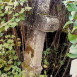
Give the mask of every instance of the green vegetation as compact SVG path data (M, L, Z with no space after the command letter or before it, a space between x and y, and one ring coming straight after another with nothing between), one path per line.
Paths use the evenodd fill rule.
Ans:
M16 38L14 34L12 36L12 33L7 32L11 29L13 29L20 24L18 23L21 22L25 20L25 14L23 14L27 11L31 10L31 7L27 6L26 7L22 6L24 5L24 2L28 1L26 0L0 0L0 77L25 77L23 76L22 75L23 70L22 72L21 68L21 63L18 56L17 55L15 48L16 45L20 46L21 44L19 40L17 44L15 43L15 39L19 39L20 38ZM71 0L67 0L63 1L63 2L68 10L69 12L69 21L67 21L64 27L64 28L67 32L68 34L68 38L72 45L71 46L69 49L70 50L68 54L67 52L67 56L69 56L71 58L77 58L77 1L73 0L75 1ZM45 69L44 74L46 75L38 75L41 77L47 77L46 72L46 68L47 70L50 65L50 64L49 60L48 62L49 56L51 56L52 52L50 52L50 48L48 48L48 50L47 48L45 52L44 50L43 57L43 68ZM56 66L53 62L53 65L56 69L57 67L57 63ZM60 64L62 65L63 64L62 60L60 60ZM54 49L53 51L55 51ZM56 51L55 53L57 53Z
M48 60L48 56L51 54L50 49L51 48L47 48L44 52L43 55L43 59L44 63L43 66L44 68L48 68L49 64Z
M16 36L7 34L7 32L10 28L14 28L16 25L17 27L19 22L24 20L25 18L24 13L26 10L30 10L31 8L27 6L28 7L23 7L25 1L26 3L26 0L0 0L0 77L22 77L22 72L20 66L21 62L19 60L15 50L15 40L14 42L15 37ZM20 46L20 42L18 42L18 46Z
M68 38L72 45L71 46L69 49L70 49L69 53L66 55L69 56L71 58L77 58L77 1L73 0L65 0L67 1L63 1L63 2L68 10L70 14L69 15L69 21L65 24L64 29L66 29L68 33ZM71 30L71 28L72 28L72 29Z
M0 41L1 42L0 47L0 76L3 77L14 77L12 76L17 77L19 77L17 76L21 77L22 74L20 73L22 73L20 67L19 67L21 63L18 59L17 54L16 56L16 52L14 48L15 43L14 45L14 40L13 40L15 36L11 35L6 35L3 40L2 38Z

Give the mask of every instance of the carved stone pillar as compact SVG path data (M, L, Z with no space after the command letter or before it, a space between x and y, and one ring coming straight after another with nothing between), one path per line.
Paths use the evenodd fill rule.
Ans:
M46 33L47 32L53 32L57 30L58 30L59 26L59 21L57 17L51 16L50 17L49 12L50 0L36 0L35 7L35 13L34 17L35 15L34 20L35 18L34 23L31 24L33 24L32 26L28 20L27 23L28 24L27 27L27 35L26 46L26 50L24 52L24 61L22 65L23 69L23 70L27 70L29 74L31 72L35 74L36 72L36 74L40 74L42 69L41 63L42 59L42 55L44 44ZM25 69L24 67L25 65ZM25 74L26 76L26 73Z

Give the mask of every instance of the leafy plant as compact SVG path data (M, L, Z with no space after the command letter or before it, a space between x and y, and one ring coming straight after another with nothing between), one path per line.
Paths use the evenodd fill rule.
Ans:
M44 68L48 68L49 64L48 60L47 59L47 58L51 52L50 53L50 48L48 48L44 51L43 56L44 54L43 59L44 63L43 66Z
M69 40L72 44L70 48L68 49L70 50L68 54L66 55L69 56L71 58L77 58L77 1L75 0L67 0L63 1L63 2L70 13L69 17L69 21L67 21L64 27L66 30L67 28L68 34L68 38ZM73 27L71 31L70 27L73 26Z
M24 7L23 8L24 2L28 1L26 0L0 0L0 77L22 77L22 71L20 67L21 62L19 60L15 50L15 42L14 40L15 36L13 35L8 35L4 34L11 28L15 28L14 27L18 26L19 22L25 20L25 14L24 16L25 11L28 11L32 8L28 6ZM20 43L20 41L18 44L19 47Z
M14 45L14 40L13 40L15 36L13 35L6 35L3 40L2 38L0 41L0 76L3 77L14 77L12 76L17 77L17 76L21 77L22 73L21 75L21 70L19 66L20 66L21 63L18 59L17 54L16 56L16 52L14 48L15 43Z

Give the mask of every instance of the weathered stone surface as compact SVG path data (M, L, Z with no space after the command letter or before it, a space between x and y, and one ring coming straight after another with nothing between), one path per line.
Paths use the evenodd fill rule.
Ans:
M59 19L57 17L45 15L38 15L35 20L34 26L32 26L38 30L42 31L43 32L53 32L57 30L58 30L59 26Z
M36 14L42 14L40 13L44 14L48 14L49 12L50 4L50 0L36 0L36 6L37 10L36 8Z
M59 26L59 19L58 18L54 16L43 15L39 15L35 17L35 21L32 26L32 24L29 24L31 23L27 21L27 25L26 25L28 29L34 29L39 30L43 32L53 32L57 30L58 30Z
M77 77L77 59L73 59L75 60L72 60L71 64L70 75L72 75L72 77Z
M57 30L58 30L59 26L59 19L55 16L50 16L49 14L50 4L50 0L33 0L34 1L33 4L34 9L33 7L34 14L34 18L33 16L34 19L33 24L32 22L31 24L31 21L27 21L27 25L26 26L31 29L35 29L45 32L53 32ZM32 18L29 19L32 19L33 20ZM35 5L35 6L34 7L34 5Z
M33 72L33 73L40 74L42 69L41 63L42 59L42 53L44 45L45 37L46 33L42 32L38 30L33 30L33 34L32 32L33 36L33 37L28 38L28 40L26 42L26 46L30 46L34 51L34 53L30 50L26 50L24 53L24 65L21 66L27 65L25 66L28 66L24 68L23 66L23 70L28 70L30 72L34 71ZM31 58L31 54L32 52L34 56L32 57ZM27 53L28 52L30 53Z
M34 23L33 21L32 25L30 21L27 21L27 26L26 24L27 30L26 45L26 51L25 49L23 56L24 54L24 61L22 65L23 66L27 66L25 68L23 67L24 70L27 70L27 73L32 72L38 74L40 74L42 69L41 63L42 59L42 55L44 44L46 33L47 32L52 32L58 30L59 26L59 21L57 17L53 17L49 16L49 12L50 0L34 0L35 2L34 3L35 5L33 11L34 9L35 14L34 17L35 15L34 19Z

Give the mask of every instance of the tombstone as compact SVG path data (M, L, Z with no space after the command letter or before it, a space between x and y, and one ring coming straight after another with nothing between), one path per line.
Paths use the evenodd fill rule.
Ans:
M34 21L31 25L31 22L27 21L27 26L26 24L28 31L27 31L26 46L26 50L24 52L24 61L22 65L22 66L25 66L25 68L23 67L23 70L27 70L29 74L31 73L36 74L40 74L42 69L41 63L42 59L42 55L44 46L45 37L47 32L53 32L57 30L58 30L59 26L59 20L58 18L54 16L50 16L49 14L50 0L33 0L35 1L35 5L34 10L35 8L34 13L35 11L34 20ZM31 26L31 30L30 28ZM25 74L26 76L26 73Z

